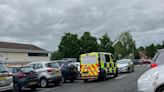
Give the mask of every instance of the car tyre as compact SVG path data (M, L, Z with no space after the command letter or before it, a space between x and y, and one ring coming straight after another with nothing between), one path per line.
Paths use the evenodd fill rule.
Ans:
M41 78L40 81L40 86L43 88L47 87L48 83L47 79L45 78Z
M114 74L114 78L118 77L118 69L116 69L116 73Z
M87 83L88 81L88 79L84 79L84 82Z
M70 82L73 83L74 81L74 79L71 79Z
M61 82L62 81L57 81L53 84L56 86L58 86Z
M158 90L154 92L164 92L164 86L161 87L157 89Z
M14 83L13 90L13 92L20 92L21 90L21 89L18 84L19 83Z

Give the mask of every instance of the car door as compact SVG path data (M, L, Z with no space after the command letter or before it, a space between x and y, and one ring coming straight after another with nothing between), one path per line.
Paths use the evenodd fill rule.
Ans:
M33 64L33 66L36 73L37 71L37 73L39 76L40 77L43 72L45 72L43 65L40 63L35 63L37 64Z
M2 64L0 64L0 87L10 86L12 83L12 77L13 79L12 74L10 76L10 71Z

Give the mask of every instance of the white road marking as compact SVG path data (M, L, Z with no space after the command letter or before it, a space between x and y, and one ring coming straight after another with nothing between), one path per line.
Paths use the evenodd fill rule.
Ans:
M120 76L115 78L116 80L121 79L127 76L127 74L123 75Z

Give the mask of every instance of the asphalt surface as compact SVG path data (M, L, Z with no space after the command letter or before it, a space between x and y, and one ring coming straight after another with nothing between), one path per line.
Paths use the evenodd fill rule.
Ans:
M81 80L76 80L75 83L65 83L55 87L52 85L51 85L47 88L37 88L37 91L34 92L137 92L137 81L140 76L147 70L148 70L149 66L147 65L143 65L145 66L135 66L135 71L132 73L126 73L118 74L120 75L116 78L112 78L112 76L107 79L108 80L102 81L98 81L96 80L90 81L87 83L85 83ZM24 89L23 92L32 92L28 89Z

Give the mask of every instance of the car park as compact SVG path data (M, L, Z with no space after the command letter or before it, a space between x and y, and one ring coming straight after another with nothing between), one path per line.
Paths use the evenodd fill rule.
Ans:
M14 89L13 88L13 79L12 74L6 66L2 63L0 63L0 91L5 91Z
M9 68L13 73L13 81L14 87L13 91L15 92L19 92L23 89L21 88L31 88L31 90L36 90L38 79L37 80L37 75L33 68L28 66L24 66L26 67L9 67Z
M134 64L131 59L122 59L117 61L118 67L118 71L119 73L124 72L133 72L134 70Z
M39 61L37 62L33 62L29 64L28 65L34 68L35 72L36 71L38 75L38 82L39 82L38 84L42 87L47 87L49 83L55 83L53 84L58 85L60 84L62 80L62 76L60 68L61 67L57 64L59 63L55 63L53 62L52 64L52 61Z
M68 79L70 82L74 82L74 80L79 78L79 74L78 67L76 64L71 61L66 61L68 62L61 60L56 62L60 63L59 64L61 68L63 80L63 82L67 82Z

